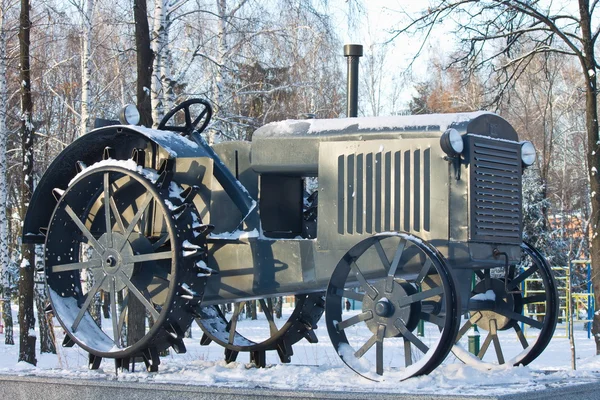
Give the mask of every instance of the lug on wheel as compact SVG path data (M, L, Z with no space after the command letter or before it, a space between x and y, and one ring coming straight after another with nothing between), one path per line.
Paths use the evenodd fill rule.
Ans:
M225 348L225 360L230 363L236 360L239 352L250 352L250 361L261 367L265 367L266 361L266 351L276 350L282 363L289 363L293 354L292 346L304 337L311 343L317 343L317 338L314 331L324 310L323 293L295 295L295 307L291 315L285 320L280 321L274 316L273 307L271 299L261 299L257 301L260 307L259 320L263 322L264 329L256 329L255 321L246 321L247 317L244 311L246 302L238 302L233 305L233 311L229 318L223 314L219 306L208 306L200 308L200 318L196 319L204 334L201 340L201 345L208 345L212 340ZM249 329L245 330L245 324Z
M521 247L523 252L522 259L518 265L500 269L475 270L476 280L468 305L469 312L460 329L452 351L459 359L468 364L483 365L489 368L497 364L527 365L542 353L553 335L558 317L558 294L551 269L541 254L525 242ZM466 350L467 336L473 333L476 325L480 339L480 350L475 356Z
M444 360L450 349L457 332L459 319L459 307L455 285L447 263L434 247L413 236L402 233L377 235L361 241L347 252L335 268L327 290L326 301L326 324L331 341L341 359L356 372L369 379L380 380L385 371L387 378L406 379L412 376L429 373ZM354 303L355 311L344 312L346 299Z
M50 222L45 247L45 274L51 305L66 334L64 346L78 345L90 353L90 368L98 368L103 357L115 358L117 368L128 368L130 362L138 358L144 361L149 371L156 371L159 363L159 352L171 347L177 352L186 352L182 337L194 318L190 308L198 306L203 295L206 282L206 247L203 235L199 234L199 216L190 203L190 188L185 190L162 174L140 168L132 160L122 161L102 161L80 173L64 192L55 190L59 199Z

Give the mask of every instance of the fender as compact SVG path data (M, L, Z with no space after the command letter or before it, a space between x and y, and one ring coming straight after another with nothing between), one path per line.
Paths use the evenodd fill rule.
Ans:
M79 138L64 149L54 160L39 181L34 192L24 220L23 229L23 242L28 243L44 243L45 237L43 230L48 224L57 202L52 193L53 188L65 189L71 180L77 173L76 165L79 160L88 166L102 160L104 149L108 147L112 148L116 159L126 160L130 158L134 149L144 149L151 150L153 154L160 154L164 157L172 158L181 157L211 157L204 148L193 141L171 131L160 131L138 126L128 125L118 125L108 127L98 128ZM146 166L156 168L157 157L151 160L146 160Z

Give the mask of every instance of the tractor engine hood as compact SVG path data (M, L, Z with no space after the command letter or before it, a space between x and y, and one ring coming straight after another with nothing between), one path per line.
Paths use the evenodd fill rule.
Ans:
M319 147L320 142L345 141L365 141L399 139L438 138L449 128L456 129L461 135L469 133L514 141L518 141L518 135L508 122L491 112L479 111L478 112L445 114L329 119L291 120L270 123L260 128L253 134L251 154L253 170L259 173L279 173L303 175L316 175L318 171Z

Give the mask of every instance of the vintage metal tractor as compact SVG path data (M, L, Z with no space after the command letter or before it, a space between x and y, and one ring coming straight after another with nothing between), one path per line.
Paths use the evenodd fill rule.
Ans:
M59 155L39 181L24 223L24 239L45 246L45 277L52 310L66 332L64 346L78 345L89 353L89 368L98 368L103 357L115 359L118 368L127 368L133 360L143 360L149 371L157 371L161 352L170 347L184 353L184 333L195 320L203 329L202 345L214 341L224 347L226 361L234 361L239 352L248 352L253 363L264 367L266 351L276 351L282 362L289 362L294 344L303 338L316 343L315 329L323 311L330 340L343 361L360 374L374 380L389 372L400 379L431 372L452 352L460 361L490 364L528 364L540 354L551 339L557 320L558 298L551 270L537 250L522 242L522 171L535 160L535 151L530 142L520 142L514 129L499 116L487 112L399 117L292 120L268 124L254 133L252 142L227 142L209 146L200 134L212 118L211 106L203 100L188 100L171 111L155 130L132 125L103 126L76 140ZM256 338L244 332L240 317L249 301L257 299L266 324L264 337ZM274 318L271 297L295 295L295 308L284 324ZM465 349L466 334L475 324L485 338L476 356ZM537 281L535 294L525 294L521 286L526 279ZM545 311L535 318L526 314L534 306ZM361 310L345 312L346 298ZM226 313L218 305L234 303L232 313Z

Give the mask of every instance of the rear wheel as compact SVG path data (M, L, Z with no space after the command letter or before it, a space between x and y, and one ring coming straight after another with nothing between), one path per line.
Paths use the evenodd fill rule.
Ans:
M118 368L127 368L130 361L136 357L143 359L149 371L156 371L160 362L157 353L171 346L178 352L184 352L183 336L193 319L190 307L195 307L202 298L206 282L205 266L206 248L204 236L198 234L199 216L186 198L192 188L185 190L172 181L159 181L156 172L140 168L132 161L107 160L98 163L80 173L64 192L56 190L58 201L49 225L45 246L45 265L46 281L52 309L66 332L65 346L77 344L90 353L90 368L97 368L103 357L114 358ZM97 307L104 300L105 313L97 313Z
M317 323L324 311L324 302L322 293L296 295L294 309L290 316L285 320L280 321L276 317L271 299L258 299L261 314L256 321L249 320L244 310L246 302L234 303L232 315L226 316L218 306L201 307L200 316L196 321L204 333L201 344L208 345L212 340L225 348L225 361L231 362L236 360L239 352L250 352L250 360L260 367L264 367L266 363L266 351L277 351L281 362L289 363L293 354L293 345L303 338L314 344L318 341L314 331L317 327Z

